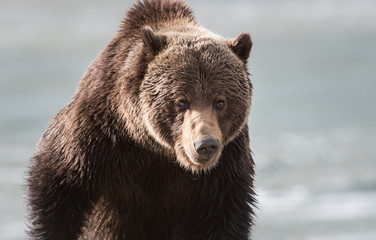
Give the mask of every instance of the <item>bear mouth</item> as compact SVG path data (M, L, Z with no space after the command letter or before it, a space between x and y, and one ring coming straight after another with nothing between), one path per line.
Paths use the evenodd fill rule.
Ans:
M189 146L183 146L179 144L175 145L175 149L177 161L182 167L193 172L193 173L206 172L210 171L211 169L217 165L219 158L222 149L218 149L218 151L213 155L209 157L206 157L200 156L194 152L194 150Z

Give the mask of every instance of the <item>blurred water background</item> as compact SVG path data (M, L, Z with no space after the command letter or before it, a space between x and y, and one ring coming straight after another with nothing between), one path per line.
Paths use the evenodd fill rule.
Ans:
M256 188L259 195L259 206L253 237L258 240L376 240L376 120L376 76L376 0L268 0L206 1L192 0L188 2L193 9L198 20L204 26L226 37L235 37L242 31L251 32L254 43L250 63L254 92L253 106L250 118L251 143L257 167ZM90 64L115 34L126 10L134 2L117 0L95 1L0 0L0 240L26 239L25 173L36 144L51 118L71 100L80 79Z

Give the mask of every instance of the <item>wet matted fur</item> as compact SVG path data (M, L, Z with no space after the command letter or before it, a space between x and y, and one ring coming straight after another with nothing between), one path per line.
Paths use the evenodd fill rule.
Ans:
M128 240L167 239L244 240L249 238L253 215L254 197L253 185L254 165L249 146L247 119L251 104L252 86L248 78L247 61L252 45L250 34L243 33L233 40L223 38L198 25L190 9L181 1L146 0L136 4L128 13L118 33L90 67L82 80L72 101L55 116L39 143L37 151L33 157L28 179L28 192L30 211L30 239L68 240L73 239L124 239ZM195 149L195 141L209 136L218 140L218 150L209 158L202 159Z

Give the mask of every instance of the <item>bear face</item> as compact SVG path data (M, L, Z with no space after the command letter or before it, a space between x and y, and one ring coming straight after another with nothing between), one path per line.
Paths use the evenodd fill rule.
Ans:
M149 134L164 147L173 152L181 166L194 172L208 171L217 164L220 158L223 147L233 139L246 123L251 103L252 86L248 78L248 73L245 66L252 43L244 33L233 41L227 41L212 33L208 36L201 33L197 36L181 33L156 33L149 29L144 30L143 40L153 58L149 63L140 90L143 122Z

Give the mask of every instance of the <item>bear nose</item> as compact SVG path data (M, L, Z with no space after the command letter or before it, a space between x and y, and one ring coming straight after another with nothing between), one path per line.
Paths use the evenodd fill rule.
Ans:
M215 138L211 137L207 137L196 140L194 143L194 147L196 151L200 156L208 158L217 152L217 151L219 147L219 140Z

